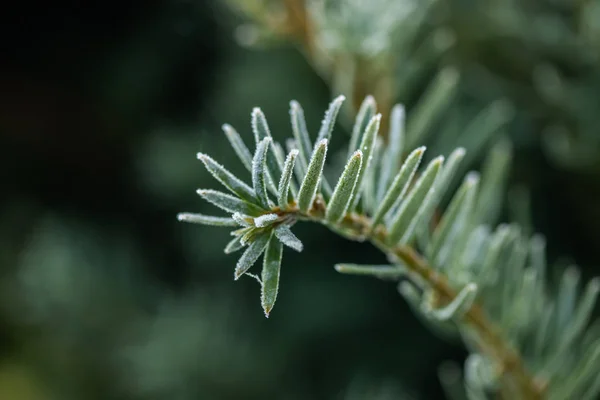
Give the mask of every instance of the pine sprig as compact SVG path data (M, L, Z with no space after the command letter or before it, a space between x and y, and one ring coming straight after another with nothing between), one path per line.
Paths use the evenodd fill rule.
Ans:
M387 255L391 265L380 266L336 265L339 272L401 281L398 289L419 316L436 331L459 335L472 353L466 363L465 384L470 394L500 389L507 398L562 399L577 393L576 398L593 398L600 390L596 375L600 367L599 326L588 327L592 310L600 291L599 278L590 281L580 296L578 271L573 268L564 274L555 296L547 289L544 241L538 235L527 239L517 225L501 225L494 229L488 227L499 211L497 197L502 191L511 155L510 146L503 140L494 147L481 177L475 172L468 173L436 225L432 223L432 215L459 170L466 151L460 147L449 155L445 164L442 156L434 157L422 171L417 172L426 148L420 146L402 160L404 142L403 109L399 104L393 108L388 145L375 151L381 117L372 98L365 99L356 120L348 151L350 155L333 191L326 188L323 172L328 152L328 142L342 101L341 97L333 101L325 116L315 144L311 141L300 105L293 101L289 104L294 139L285 158L281 145L274 141L262 111L254 109L252 119L256 148L250 164L252 188L206 155L199 156L210 173L234 195L206 189L197 191L203 198L232 215L225 217L186 213L177 215L181 221L237 228L225 250L228 254L244 249L235 269L235 280L246 274L256 278L261 284L261 303L266 316L270 315L278 295L283 247L302 252L302 241L291 231L295 223L304 220L324 224L336 233L353 240L369 241ZM234 151L245 166L250 153L230 126L225 129ZM261 277L251 274L250 270L262 255L263 261ZM418 114L411 124L413 132L423 129Z

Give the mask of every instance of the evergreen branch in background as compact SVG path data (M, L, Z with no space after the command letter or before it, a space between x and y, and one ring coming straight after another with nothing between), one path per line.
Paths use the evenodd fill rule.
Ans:
M451 186L450 181L464 154L463 148L452 152L444 166L442 157L435 157L421 173L417 173L425 147L413 150L405 160L395 162L404 149L403 113L395 112L389 137L395 140L376 157L372 155L381 116L375 113L375 100L367 97L365 107L374 109L365 125L366 111L357 121L349 151L350 156L329 200L323 198L321 186L332 120L325 117L315 146L298 117L299 104L292 102L291 121L300 149L291 148L283 167L269 162L269 150L279 146L270 135L263 115L258 108L252 112L253 129L257 143L252 165L252 188L203 155L205 166L234 196L207 189L198 191L206 200L231 213L231 219L184 213L179 215L179 220L213 225L230 226L234 220L240 227L231 233L235 237L224 251L228 253L246 248L235 269L235 279L247 274L264 252L261 276L251 275L261 283L261 303L266 316L270 315L277 298L283 245L301 252L302 244L290 229L298 221L316 222L349 239L370 242L387 255L391 266L362 266L342 264L335 267L339 272L365 274L399 281L399 290L420 317L431 327L459 335L472 353L465 366L465 388L472 398L480 398L492 390L506 399L565 399L564 395L591 400L600 390L597 375L600 365L600 342L597 324L587 330L592 309L600 288L598 278L592 279L580 297L577 269L566 271L556 295L552 295L545 282L546 270L543 241L540 237L526 238L517 225L501 225L494 229L487 225L497 210L497 204L489 200L492 194L502 190L511 148L501 141L492 151L492 161L481 182L478 173L468 173L437 224L432 224L432 210ZM265 187L276 178L280 178L278 192L294 184L300 188L287 204L282 204L285 193L270 193ZM293 160L308 148L313 148L304 173L293 177ZM361 198L375 198L382 193L382 202L355 201ZM235 140L234 152L242 154L243 143ZM339 106L339 97L330 108Z
M313 68L330 86L333 92L342 93L350 99L348 110L352 116L360 112L361 101L371 92L379 106L384 125L390 120L389 115L399 93L404 94L408 85L407 81L396 77L399 64L411 60L412 46L423 23L438 2L434 0L420 2L387 0L374 0L370 2L359 0L286 0L282 1L264 0L224 0L229 6L248 21L238 28L237 37L240 44L254 47L285 41L295 43ZM438 33L430 35L435 45L433 50L428 50L428 57L435 61L449 46L438 46ZM438 76L429 91L441 91L440 80L446 86L457 86ZM412 64L403 77L416 77L415 72L420 72L422 65L416 68ZM436 97L438 108L443 108L452 93L450 89L447 98L440 96ZM418 118L415 112L416 128L424 130L428 127L421 124L428 119ZM427 107L421 111L432 113L440 111L424 100ZM450 68L443 75L459 75ZM387 133L387 125L382 126ZM416 137L422 132L414 132Z
M238 29L238 38L241 45L257 47L285 41L295 43L317 73L327 82L333 93L344 93L350 100L350 112L359 112L360 101L369 93L373 93L386 122L393 103L400 101L408 105L415 120L412 128L432 135L430 127L418 124L419 118L412 108L419 108L428 92L434 91L442 71L456 68L465 81L457 85L450 79L441 86L448 85L448 95L453 96L458 87L463 105L448 108L443 96L434 96L438 104L423 111L434 114L448 109L459 118L468 104L479 103L473 114L481 112L492 102L506 97L515 105L518 116L537 128L532 130L543 149L556 165L574 170L599 167L600 141L596 128L597 96L600 66L600 5L597 1L563 2L537 0L535 5L514 1L474 3L470 10L471 17L465 18L463 1L370 0L223 0L246 20ZM443 135L453 144L459 136L461 143L473 141L472 153L476 154L477 141L484 136L444 129ZM426 90L417 89L419 84L432 82ZM514 129L512 133L522 137L522 130Z

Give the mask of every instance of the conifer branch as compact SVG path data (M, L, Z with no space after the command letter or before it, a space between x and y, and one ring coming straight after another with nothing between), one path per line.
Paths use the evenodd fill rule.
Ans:
M275 211L280 215L297 220L305 220L323 224L338 233L342 232L345 237L351 240L367 240L387 255L393 256L401 260L408 271L414 273L431 287L437 296L438 305L448 304L457 298L459 294L450 284L445 276L441 274L428 264L422 255L415 251L412 247L403 245L389 245L389 239L387 231L380 226L373 230L371 220L368 216L357 214L348 214L338 224L333 224L325 218L325 211L322 199L316 199L308 212L302 212L297 208L289 205L286 211L280 210ZM464 313L462 320L478 332L484 343L481 351L494 359L505 376L515 379L519 386L521 394L527 399L543 399L544 391L523 365L519 355L502 337L495 326L488 318L480 305L475 303Z
M251 167L252 188L204 153L199 156L208 172L234 195L202 188L197 192L207 201L231 214L229 218L187 213L179 214L179 220L207 225L237 227L231 234L235 237L224 249L227 254L246 248L236 264L235 280L245 275L257 278L250 270L262 255L261 304L267 318L273 309L279 290L279 277L284 246L299 252L303 250L302 241L290 230L296 222L307 220L324 225L339 235L355 241L369 241L387 256L392 266L360 266L344 263L335 267L339 272L400 280L399 291L419 316L435 330L459 335L472 353L466 362L465 385L470 393L483 393L490 389L506 399L561 399L550 395L580 393L589 398L600 390L595 380L600 365L600 341L587 326L600 289L599 279L591 280L582 296L578 292L579 275L572 271L564 274L556 296L550 296L546 289L544 243L539 237L525 238L517 225L501 225L493 231L485 224L494 221L499 209L498 197L502 190L510 158L510 146L504 141L495 146L483 174L469 172L455 192L436 226L431 226L432 212L447 191L466 151L459 147L449 154L445 165L443 156L434 157L421 172L417 172L425 147L412 150L404 161L400 157L405 139L400 106L395 106L395 121L390 126L392 143L384 150L376 140L382 115L377 114L371 98L366 99L356 120L348 150L350 156L333 190L326 188L324 174L330 137L342 98L338 97L330 105L314 143L305 125L301 105L291 102L291 118L295 139L286 158L281 147L270 134L265 116L258 108L254 108L252 122L256 145ZM242 163L248 163L249 154L230 128L225 132ZM569 344L573 346L575 356L565 354Z

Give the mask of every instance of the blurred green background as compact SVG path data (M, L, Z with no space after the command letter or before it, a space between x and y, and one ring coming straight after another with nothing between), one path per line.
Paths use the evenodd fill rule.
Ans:
M315 131L333 94L292 44L266 50L247 50L234 42L235 17L217 1L132 1L24 3L3 6L0 16L2 47L0 106L0 296L0 400L107 399L348 399L353 398L444 399L437 377L438 368L445 360L463 361L466 354L460 344L444 342L424 328L397 293L395 284L339 275L332 269L335 262L384 263L383 256L370 246L347 242L320 227L304 224L296 230L306 249L300 256L285 251L280 297L272 316L266 321L260 308L258 286L251 278L233 282L234 256L225 256L222 250L229 239L228 231L178 223L175 217L180 210L212 214L214 208L200 201L195 189L216 186L194 155L202 150L221 162L229 161L233 155L220 127L226 121L249 139L251 107L261 106L277 139L290 135L288 102L294 98L304 106L310 131ZM518 103L521 120L511 132L516 147L511 183L528 189L533 229L547 235L551 260L566 256L582 266L587 277L598 274L600 210L599 158L577 169L562 167L543 150L541 122L555 115L556 109L542 106L501 80L470 81L471 86L499 85ZM495 68L504 79L519 80L530 53L509 42L479 42L475 34L458 52L466 59ZM597 119L600 84L582 80L585 88L577 97ZM591 146L600 141L597 122L590 122L587 132ZM348 136L347 129L339 125L333 143L339 150ZM456 8L457 21L476 21L476 14ZM231 169L245 177L242 165L228 162ZM482 27L467 23L459 26L476 31ZM585 75L575 69L574 79ZM508 45L510 55L501 58Z

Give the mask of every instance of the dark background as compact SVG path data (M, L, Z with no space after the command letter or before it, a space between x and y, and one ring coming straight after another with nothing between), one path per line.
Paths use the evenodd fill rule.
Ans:
M178 211L212 212L195 194L196 188L215 186L194 155L203 150L241 174L219 126L227 121L248 137L251 107L262 106L276 138L289 136L288 103L293 98L303 103L311 131L316 130L331 96L328 88L291 44L268 50L243 50L232 40L235 20L223 5L200 0L190 1L14 3L0 7L1 50L0 79L0 261L2 285L0 315L0 399L327 399L344 397L352 387L387 390L391 399L404 390L421 399L442 398L436 370L444 360L464 360L462 346L440 340L422 326L390 283L338 275L332 267L335 262L385 262L382 256L368 245L347 242L318 226L299 226L297 231L306 249L300 256L285 251L280 296L271 318L265 319L260 308L258 286L251 279L232 281L235 257L221 253L229 238L227 231L177 223ZM572 171L555 165L534 139L517 146L511 181L530 188L534 229L547 235L550 260L566 255L583 267L587 278L594 274L600 250L597 240L600 184L595 169ZM341 146L348 134L338 126L336 146ZM487 49L476 54L487 63L495 63Z

